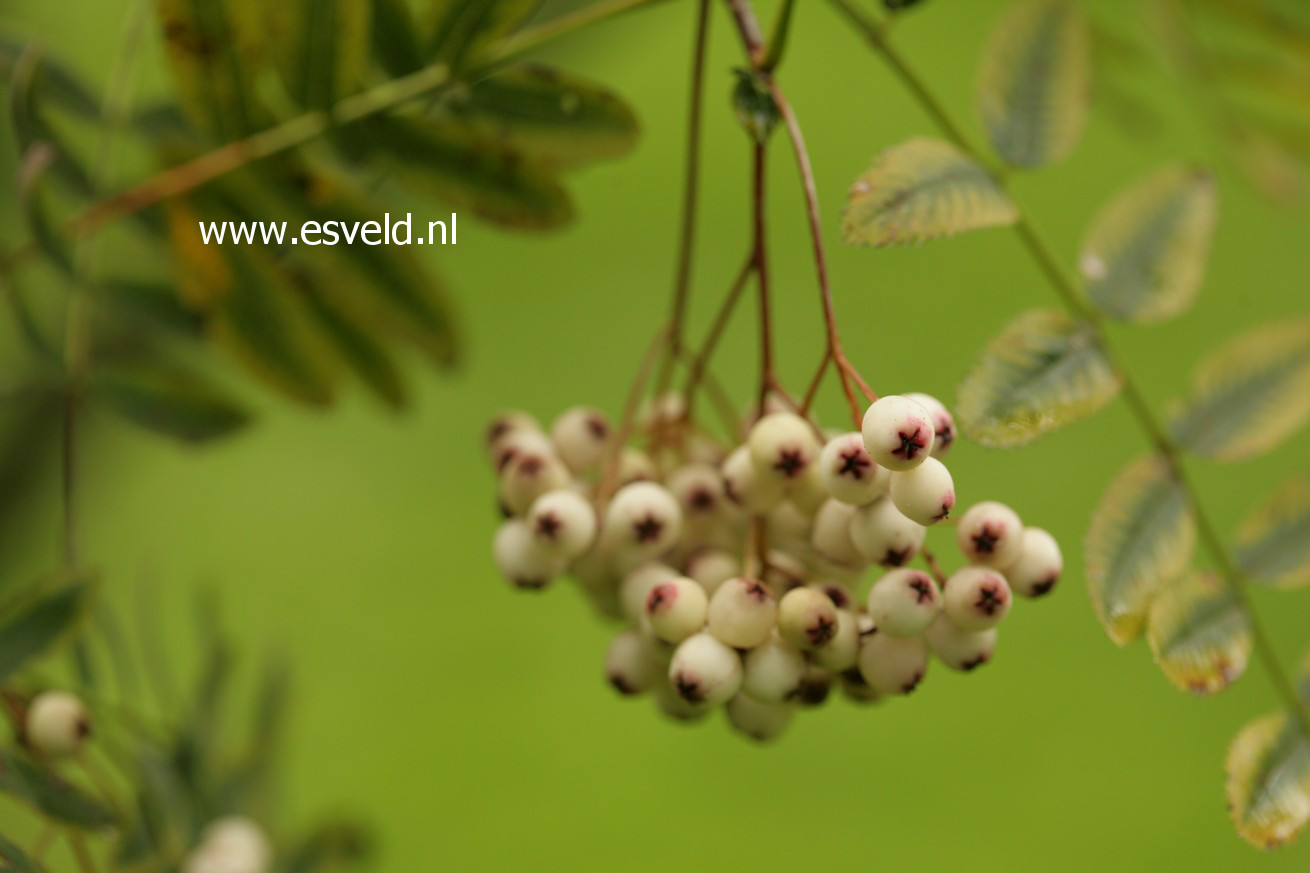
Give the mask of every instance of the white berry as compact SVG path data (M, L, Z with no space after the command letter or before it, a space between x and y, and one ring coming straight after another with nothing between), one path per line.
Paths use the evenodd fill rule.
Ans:
M730 454L723 464L721 471L723 477L725 494L734 503L752 514L762 514L783 499L784 493L784 483L781 479L761 477L756 470L747 447L740 446Z
M709 603L707 622L709 633L724 643L735 648L749 649L761 644L775 628L777 616L777 604L767 586L756 580L739 576L722 584L715 592Z
M831 642L837 630L837 611L832 601L826 594L807 587L793 589L784 594L778 604L778 631L792 645L808 651L822 648Z
M909 694L920 684L926 672L928 660L928 649L922 637L895 637L885 633L875 632L863 640L859 655L858 666L860 674L874 691L882 695Z
M872 404L866 412L862 425L862 434L867 450L876 463L893 471L910 470L922 463L931 453L935 436L935 427L930 414L922 405L903 396L889 395L881 398Z
M1008 613L1012 604L1012 596L1006 579L998 571L983 567L965 567L948 578L944 593L945 613L955 625L964 630L979 631L996 626Z
M508 410L497 415L488 425L484 433L484 445L489 453L493 453L497 444L512 434L523 431L540 432L540 425L536 418L527 412L515 410Z
M551 429L551 439L560 458L573 472L582 472L595 469L606 455L612 436L611 427L605 415L599 410L589 407L573 407L560 415L553 423Z
M904 516L889 498L883 498L868 505L857 508L851 520L850 535L853 543L865 559L886 567L896 567L904 565L916 555L923 545L926 534L925 527Z
M527 515L527 522L535 539L544 551L570 560L580 556L590 548L596 536L597 526L595 510L585 498L572 490L559 490L543 494L534 501Z
M758 742L769 742L779 737L788 728L794 711L789 705L761 703L744 694L738 694L726 703L725 713L731 726L744 735Z
M763 643L749 650L743 658L743 669L742 692L761 702L770 703L782 703L795 695L806 673L807 666L804 654L775 632Z
M998 634L995 628L978 631L968 631L960 628L943 613L925 633L925 639L931 651L943 664L954 670L968 672L989 661L993 654Z
M956 426L952 415L945 405L933 396L921 393L907 393L906 397L918 403L928 411L934 425L934 440L931 456L938 458L944 457L952 446L957 435Z
M811 534L811 545L820 555L836 564L850 568L863 566L866 560L854 543L852 536L852 520L858 508L831 498L821 505L814 519Z
M943 608L941 593L932 577L920 570L905 568L890 570L870 588L867 605L869 614L879 631L894 637L912 637L923 633L935 620Z
M738 558L727 550L710 548L700 550L692 554L688 559L685 566L685 573L703 587L707 595L711 595L726 581L741 574L741 564Z
M653 587L680 575L673 567L656 561L651 561L639 565L624 575L620 585L619 595L622 612L629 622L635 624L639 622L644 614L649 593Z
M819 481L831 497L844 503L859 506L870 503L887 493L890 480L890 471L874 462L865 445L861 433L852 432L830 439L821 451L817 465Z
M493 543L493 555L500 573L515 586L524 589L543 589L564 569L564 559L544 549L534 536L528 523L521 519L509 519L500 525Z
M571 482L571 477L566 467L554 454L534 451L524 451L515 455L507 464L501 474L500 485L500 497L505 508L515 516L523 516L538 497L548 492L565 489Z
M650 558L665 552L675 544L681 532L682 514L676 500L664 486L651 482L637 482L621 487L606 508L604 526L606 539L621 551L629 555Z
M620 453L618 472L618 478L621 485L627 485L635 482L652 481L658 476L656 466L650 456L640 450L630 447L624 447Z
M503 472L514 459L522 454L554 455L554 445L546 435L538 430L534 427L510 431L490 447L490 454L493 466L497 472Z
M660 677L660 667L640 633L635 630L627 630L615 637L608 648L605 659L605 675L608 682L620 693L626 695L636 695L648 690Z
M651 588L647 596L645 612L652 633L661 640L670 643L678 643L702 629L705 622L708 605L708 599L703 588L695 581L685 577L678 576L658 584Z
M67 756L77 752L90 734L91 726L89 713L79 698L71 693L59 690L49 690L36 695L29 704L24 723L24 735L31 748L42 755L54 758Z
M790 483L799 479L817 458L820 448L815 432L803 418L791 412L779 412L764 416L751 428L747 443L751 460L760 478L779 480Z
M858 619L849 609L839 608L836 612L836 629L830 642L826 645L812 652L810 656L816 664L825 669L835 672L845 671L855 666L858 658L859 640Z
M679 695L689 703L712 705L724 703L738 692L742 679L742 663L737 651L707 633L702 632L687 638L675 650L669 669L668 678Z
M956 532L957 545L970 563L994 567L1005 567L1017 561L1022 551L1022 523L1019 516L1006 505L993 501L986 501L970 507L960 519Z
M1014 593L1027 597L1038 597L1049 593L1058 581L1063 569L1063 560L1060 546L1053 536L1043 528L1027 527L1022 531L1020 557L1012 564L1004 568L1004 574Z
M199 846L186 860L183 866L183 873L264 873L268 868L272 859L272 848L262 828L251 820L240 816L229 816L216 820L207 826L202 834Z
M930 526L947 518L956 501L956 497L952 477L945 465L935 458L929 456L923 463L911 470L891 473L890 497L896 507L904 516L921 525Z

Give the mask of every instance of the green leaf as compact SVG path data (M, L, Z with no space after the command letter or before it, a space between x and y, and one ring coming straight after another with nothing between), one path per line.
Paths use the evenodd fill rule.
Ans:
M1288 587L1310 585L1310 478L1302 476L1289 481L1239 527L1234 557L1245 574L1254 581Z
M369 59L371 12L369 0L283 0L265 5L270 45L288 93L302 106L325 109L362 86Z
M57 775L36 765L17 751L0 749L0 792L9 794L27 802L44 814L62 823L79 828L99 830L115 824L117 820L112 810L96 799L60 779Z
M1122 646L1140 635L1156 595L1186 571L1195 547L1195 525L1186 495L1167 463L1153 455L1131 464L1110 485L1094 514L1085 544L1087 584L1095 612L1112 640Z
M974 439L991 447L1012 447L1026 444L1039 436L1094 413L1116 396L1120 386L1119 377L1101 352L1089 327L1057 311L1037 310L1023 314L991 341L960 387L956 413L962 429Z
M523 65L499 73L471 85L466 94L450 103L453 116L484 136L546 163L572 165L626 155L636 144L640 128L634 112L619 96L599 85L557 69L538 65Z
M573 219L573 208L568 195L552 172L493 141L448 123L427 123L405 118L378 118L369 126L373 145L387 160L399 183L420 194L441 199L460 210L467 210L486 220L509 228L540 229L558 227Z
M103 305L105 310L130 321L152 328L161 328L188 338L197 338L202 334L204 321L200 314L182 304L172 283L164 280L151 280L122 277L108 277L97 282L97 302Z
M180 101L188 117L216 140L227 141L251 132L256 128L261 113L254 95L254 84L265 49L261 35L265 25L261 0L159 0L156 8L167 57Z
M1235 738L1229 749L1226 762L1227 785L1226 792L1230 814L1239 834L1254 846L1267 849L1283 845L1295 837L1310 819L1310 744L1298 723L1283 713L1274 713L1248 723Z
M418 39L418 30L408 0L371 0L372 10L372 37L374 56L383 69L394 78L416 71L425 63Z
M367 831L358 824L348 821L335 821L321 825L291 848L285 867L286 873L311 873L334 870L361 862L371 854L371 840Z
M430 0L427 4L427 20L431 23L427 54L429 58L446 62L452 69L459 70L473 60L492 43L510 34L530 18L541 4L541 0Z
M0 869L14 873L42 873L43 869L36 861L31 858L17 845L0 834Z
M0 627L0 682L6 681L33 659L41 655L69 633L85 612L89 587L86 582L74 582L37 598L6 620Z
M1000 18L986 45L978 78L977 105L983 124L996 150L1007 163L1017 167L1035 167L1059 161L1072 152L1081 135L1088 114L1091 89L1090 42L1086 23L1078 4L1068 0L1019 0Z
M46 119L41 97L40 83L44 77L46 66L36 49L29 49L16 59L10 85L10 108L14 135L20 150L27 159L37 153L42 153L43 166L71 192L82 197L93 197L96 193L89 174L67 144L65 140ZM30 185L40 173L29 169L25 172L32 177L26 180Z
M41 104L55 106L85 120L98 121L102 115L100 101L86 84L71 70L57 61L47 57L42 59L41 69L34 87ZM0 78L8 79L14 76L20 59L29 49L29 44L8 38L0 37Z
M765 145L781 117L779 108L763 74L749 69L734 69L736 80L732 94L732 104L738 121L756 144Z
M91 384L92 395L126 419L143 428L187 443L199 445L228 436L244 428L249 422L249 415L223 392L196 375L173 367L157 365L99 369Z
M1194 372L1192 398L1178 408L1171 421L1175 438L1188 450L1212 459L1231 461L1252 457L1275 447L1302 426L1310 416L1310 320L1301 319L1260 327L1234 338L1206 360Z
M1232 590L1216 574L1194 571L1174 582L1162 587L1152 604L1148 616L1147 638L1156 661L1165 676L1179 689L1196 694L1209 694L1222 690L1242 675L1248 664L1253 642L1248 614Z
M918 137L883 152L851 188L843 217L842 235L846 243L878 247L922 242L977 229L1010 225L1019 218L1015 206L987 170L945 142Z
M379 398L395 409L407 406L407 391L401 374L379 338L375 336L361 323L352 318L327 294L314 287L305 287L304 298L311 315L340 357Z
M1213 179L1204 171L1175 167L1159 171L1115 197L1096 217L1084 241L1079 263L1089 296L1102 311L1124 321L1148 323L1164 320L1184 312L1194 301L1203 278L1217 216L1217 196Z

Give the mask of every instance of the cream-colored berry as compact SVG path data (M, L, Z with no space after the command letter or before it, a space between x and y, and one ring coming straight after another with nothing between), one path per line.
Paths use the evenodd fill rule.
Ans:
M494 455L495 447L508 437L515 433L527 431L540 433L541 429L540 425L536 418L529 413L517 410L508 410L499 414L490 421L484 432L484 445L489 454Z
M597 522L594 507L584 498L572 490L556 490L542 495L534 501L527 515L527 522L535 540L545 552L570 560L582 555L593 545L597 530Z
M647 596L645 612L652 633L661 640L670 643L678 643L704 628L708 605L708 600L704 590L696 581L679 576L659 583L652 587Z
M745 577L738 577L721 584L710 600L707 617L708 632L724 643L735 648L749 649L759 645L767 639L777 623L777 604L767 586L759 581Z
M839 608L836 612L836 629L830 642L826 645L812 652L810 656L814 663L827 670L839 673L852 668L857 664L860 639L857 619L854 613L847 609Z
M618 480L621 485L627 485L637 482L654 481L657 476L657 468L650 456L641 450L630 447L624 447L619 454Z
M857 508L851 519L850 534L852 542L865 559L885 567L899 567L909 562L921 549L926 536L925 527L904 516L889 498L882 498L869 505Z
M974 631L965 630L958 627L947 615L942 614L925 633L925 639L932 653L944 664L951 669L965 672L973 670L990 660L994 651L998 633L996 628Z
M571 483L572 479L566 467L553 453L549 454L532 451L524 451L514 456L503 469L500 479L500 499L505 508L515 516L524 516L537 498L548 492L566 489Z
M964 630L979 631L994 627L1004 619L1012 606L1012 595L1005 577L996 570L984 567L965 567L953 574L947 581L944 594L944 612L956 626Z
M734 503L751 514L763 514L784 498L785 484L781 479L760 476L756 470L747 447L741 446L728 455L721 468L726 496Z
M829 495L836 500L856 506L866 505L886 494L890 483L890 471L876 463L868 452L861 433L851 432L836 437L828 441L821 452L816 466L819 480Z
M28 706L24 723L24 735L30 747L43 756L54 758L65 757L78 751L91 733L91 723L90 716L85 706L77 696L63 690L49 690L36 695Z
M1044 529L1033 527L1025 527L1022 534L1020 555L1014 563L1004 568L1004 574L1014 593L1031 598L1043 596L1051 591L1059 580L1063 567L1063 558L1059 544L1051 534Z
M767 414L751 428L747 443L752 463L759 478L780 480L786 483L797 481L812 465L819 454L820 446L814 430L802 417L789 412Z
M894 637L912 637L923 633L939 615L943 607L941 594L933 578L923 571L907 568L898 568L887 572L870 589L867 606L870 617L879 631Z
M743 658L744 671L741 691L755 699L767 703L781 703L794 696L807 670L805 655L775 632L764 642L748 651Z
M676 500L666 488L653 482L637 482L621 487L606 508L604 522L604 538L618 549L629 555L651 558L671 549L677 541L682 529L682 514Z
M551 456L555 454L553 444L548 437L534 427L529 429L513 430L498 440L489 450L494 469L498 472L503 472L515 458L523 454L533 454Z
M793 708L785 704L774 704L762 703L744 694L738 694L726 703L725 713L731 726L739 732L753 740L763 743L775 740L786 730L792 720Z
M680 697L692 704L718 705L725 702L738 692L741 684L743 671L741 658L735 650L708 633L702 632L687 638L676 649L669 667L669 680Z
M1021 556L1023 525L1017 513L1006 505L993 501L985 501L969 508L960 519L956 531L957 545L970 563L993 567L1005 567L1014 563Z
M563 571L565 563L563 558L544 549L533 534L529 524L521 519L509 519L499 527L493 543L493 555L497 566L502 575L515 586L522 589L542 589Z
M866 412L862 424L862 434L867 450L874 461L881 466L894 471L909 470L921 464L932 451L935 435L935 427L930 414L922 405L903 396L887 395L874 402Z
M654 586L681 575L673 567L658 561L648 561L637 566L624 575L620 584L619 597L624 616L630 623L637 624L645 613L646 602L650 591Z
M605 675L608 682L620 693L626 695L637 695L651 688L660 677L661 669L659 662L652 656L649 646L637 630L628 630L618 634L612 641L605 656Z
M701 585L707 595L711 595L725 582L741 574L741 562L734 554L722 549L706 548L693 553L688 559L685 566L685 574Z
M945 405L933 396L921 393L909 393L904 396L922 405L930 414L935 429L932 456L940 459L946 455L953 444L957 435L956 426L952 415Z
M830 598L822 592L806 587L800 587L787 592L782 596L778 606L778 629L783 638L793 646L808 651L822 648L832 642L837 630L837 610Z
M952 477L945 465L935 458L929 456L923 463L911 470L891 473L890 490L891 500L901 514L921 525L930 526L947 518L956 501L956 497Z
M879 631L864 638L860 650L858 664L860 674L874 691L881 695L909 694L919 685L926 673L928 660L928 649L923 637L895 637Z
M551 438L558 456L573 472L584 472L597 468L606 455L612 440L612 429L606 416L599 409L579 406L565 411L552 423Z
M852 521L858 508L831 498L822 504L815 516L811 532L811 544L817 553L835 564L851 568L863 566L866 560L854 543L852 536Z

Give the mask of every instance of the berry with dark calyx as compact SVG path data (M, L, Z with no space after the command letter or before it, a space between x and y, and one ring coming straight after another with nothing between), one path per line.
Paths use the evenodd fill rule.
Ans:
M606 455L612 439L612 429L606 416L596 408L578 406L565 411L552 423L551 438L558 456L576 474L597 468Z
M905 565L920 552L926 536L925 527L904 516L889 498L883 498L867 506L859 507L851 518L850 531L852 542L865 559L885 567L897 567Z
M784 482L780 479L760 476L756 470L747 447L742 445L730 453L721 468L725 495L736 505L753 514L762 514L784 498Z
M778 738L789 726L793 713L792 707L784 704L763 703L744 694L738 694L726 703L725 712L729 723L734 729L753 740L762 743L770 742Z
M978 631L962 630L947 615L942 614L923 635L933 655L950 669L965 672L971 671L991 660L998 634L995 628Z
M657 585L681 575L672 567L657 561L651 561L640 565L626 573L620 583L619 597L623 613L629 622L635 624L641 620L645 613L646 603L650 590Z
M705 623L708 601L704 589L694 580L679 576L653 585L647 596L645 612L651 631L657 638L669 643L678 643L702 629Z
M807 584L809 588L819 591L829 598L833 605L839 609L850 609L854 603L854 599L849 588L840 582L829 580L820 580Z
M622 695L637 695L649 690L661 677L661 665L652 655L646 642L637 630L629 630L617 635L612 641L605 656L605 675L608 682Z
M750 457L757 474L762 478L791 483L799 480L814 462L820 451L819 441L812 427L801 417L791 412L779 412L766 415L751 428L747 441Z
M833 672L841 672L856 666L860 642L857 616L851 611L840 607L836 612L836 631L828 644L810 653L810 657L816 665Z
M854 542L852 536L852 521L858 508L830 498L822 504L815 516L811 533L811 544L817 553L840 566L856 569L866 564L865 558Z
M23 736L30 749L45 757L60 758L69 756L79 751L91 733L91 719L86 707L76 695L62 690L49 690L37 694L28 705L23 724Z
M605 510L603 537L618 550L632 557L649 558L654 557L672 548L680 536L682 524L681 510L671 493L661 485L650 482L638 482L623 486L614 496Z
M561 557L544 550L533 534L529 524L521 519L510 519L502 524L498 530L493 544L493 555L497 566L502 575L519 589L539 590L544 588L563 571L565 561Z
M943 403L930 395L919 393L907 393L906 397L918 403L928 411L934 426L934 440L932 452L932 456L940 459L946 455L956 439L957 433L956 426L952 415Z
M969 508L960 519L956 531L957 544L966 559L973 564L994 567L1004 567L1012 564L1021 556L1023 526L1019 516L1006 505L993 501L985 501Z
M522 454L533 454L551 456L555 454L554 445L546 435L535 429L525 429L510 432L491 447L490 454L493 467L497 472L503 472L515 458Z
M862 435L869 454L876 463L892 471L902 471L912 469L922 463L931 453L935 437L935 426L929 413L923 406L903 396L889 394L874 402L866 412L862 425Z
M1004 574L1013 592L1022 596L1032 598L1043 596L1051 591L1058 581L1063 569L1063 559L1059 544L1051 534L1044 529L1033 527L1025 527L1022 535L1020 555L1014 563L1004 568Z
M994 627L1004 619L1012 606L1012 595L1005 577L995 570L983 567L965 567L955 573L947 580L944 596L944 612L956 626L967 631L981 631Z
M891 473L890 496L893 503L904 516L921 525L930 526L947 518L956 501L956 497L952 477L945 465L935 458L930 457L913 470Z
M769 552L763 580L772 592L779 595L806 584L809 577L809 572L805 565L788 553L775 549Z
M687 638L674 651L668 674L670 683L682 699L693 705L717 705L725 702L738 692L741 684L743 671L741 658L735 650L708 633L702 632Z
M783 595L778 606L778 631L786 641L797 648L809 651L823 648L832 641L837 631L837 609L826 594L806 587L792 589Z
M928 649L923 637L896 637L886 633L876 632L865 637L861 645L858 662L859 672L874 691L882 695L908 694L915 690L925 676L928 662Z
M851 701L858 704L871 704L878 703L883 700L883 696L871 687L864 678L857 667L851 667L840 674L840 683L843 694Z
M923 633L939 615L943 607L942 597L937 585L930 575L917 569L899 568L885 573L871 588L868 597L867 608L876 628L881 632L894 637L912 637Z
M712 595L720 585L732 578L739 576L741 572L741 561L731 553L723 549L705 548L696 551L688 558L684 566L685 575L693 579L704 588L707 595Z
M726 645L742 649L750 649L764 642L775 628L777 617L777 604L768 587L760 581L746 577L738 577L723 583L710 599L707 617L707 631Z
M554 454L532 451L524 451L515 455L501 472L500 487L500 498L503 505L515 516L523 516L538 497L548 492L566 489L572 480L566 467Z
M526 519L534 538L543 551L570 560L587 552L595 540L597 525L594 507L584 498L572 490L556 490L542 495L533 502Z
M683 698L667 676L661 676L652 689L654 699L657 706L662 713L676 722L691 723L699 721L709 714L713 707L706 703L692 703Z
M767 703L783 703L794 695L805 675L807 666L804 654L774 632L765 642L749 650L743 657L743 676L741 692L759 701Z
M831 497L844 503L859 506L868 504L886 494L890 483L890 471L875 462L865 446L863 436L855 431L835 437L828 441L820 453L817 465L817 474L821 483Z
M484 432L484 445L488 453L493 453L496 446L512 434L520 432L541 432L540 424L535 417L526 412L515 410L508 410L499 414L490 421Z
M717 468L709 464L699 463L682 466L672 472L667 480L667 487L679 504L688 530L702 530L706 526L716 523L723 517L724 504L727 500L724 490L723 477Z
M834 680L832 673L815 664L810 664L793 697L794 702L802 706L811 708L823 705L829 697Z

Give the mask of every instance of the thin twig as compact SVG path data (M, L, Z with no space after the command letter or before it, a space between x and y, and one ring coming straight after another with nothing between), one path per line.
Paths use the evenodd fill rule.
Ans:
M1210 555L1222 578L1247 615L1256 653L1276 692L1305 735L1310 736L1310 714L1296 690L1256 612L1248 590L1248 584L1218 532L1183 461L1184 452L1154 412L1132 374L1105 332L1103 316L1082 297L1079 288L1029 216L1021 208L1015 228L1021 242L1068 310L1088 324L1094 344L1120 376L1124 399L1136 422L1158 454L1164 459L1191 506L1201 544ZM847 0L831 0L857 27L947 137L972 158L989 167L984 151L974 146L942 102L908 61L891 45L876 23ZM1006 184L1003 174L994 174L999 184Z
M682 391L686 405L685 415L690 417L694 403L695 395L710 360L755 267L753 251L747 257L737 274L715 316L700 349L695 355L689 366L689 372Z
M767 253L766 214L766 146L757 143L753 146L752 181L752 217L754 248L754 270L757 282L759 308L760 354L760 374L758 398L758 415L764 414L769 393L777 386L773 355L769 274Z
M947 581L947 577L934 553L927 549L921 549L920 555L926 565L940 586L945 586Z
M667 347L670 337L669 327L665 326L659 330L643 358L628 394L618 429L608 452L597 494L598 509L602 509L617 488L622 452L631 437L639 407L652 371Z

